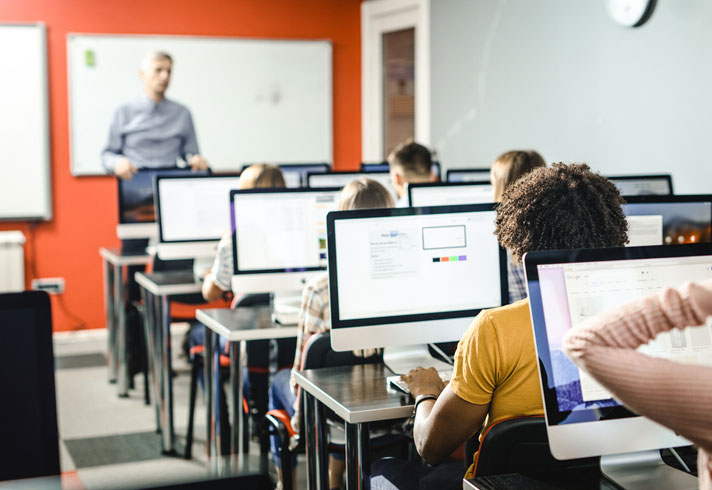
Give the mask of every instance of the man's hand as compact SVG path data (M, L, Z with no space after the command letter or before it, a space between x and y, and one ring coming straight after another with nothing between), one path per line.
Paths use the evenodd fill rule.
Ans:
M200 155L194 155L188 159L188 163L193 171L204 170L208 170L208 163L206 159Z
M137 169L128 158L124 157L118 160L115 165L114 170L115 175L120 178L124 180L129 180L137 173Z
M446 384L441 379L437 371L433 368L426 369L418 366L415 370L411 370L407 375L401 375L401 379L406 383L411 393L414 398L420 395L431 394L439 396Z

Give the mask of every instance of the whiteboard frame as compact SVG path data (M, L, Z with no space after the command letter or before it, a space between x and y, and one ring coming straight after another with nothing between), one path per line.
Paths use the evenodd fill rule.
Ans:
M73 143L72 113L73 109L72 92L72 58L70 54L70 46L72 39L87 36L113 38L149 38L158 39L162 38L173 39L208 39L242 41L290 42L299 43L314 43L319 42L328 44L330 49L327 68L330 75L327 94L328 102L329 150L329 162L333 167L334 153L334 112L333 108L334 102L333 40L327 39L269 38L255 37L219 36L184 35L178 34L124 34L77 32L70 32L66 34L68 97L68 126L69 130L70 170L71 175L75 177L92 176L114 176L102 171L75 169L74 165L75 157L75 149Z
M42 66L42 90L41 100L44 110L42 116L42 126L44 134L41 138L44 142L44 167L46 177L44 187L47 205L43 213L38 215L14 216L4 216L0 215L0 221L51 221L53 218L53 201L51 176L51 138L50 134L49 101L48 58L47 31L46 26L43 22L0 22L0 28L13 27L34 27L40 30L41 42L40 62Z

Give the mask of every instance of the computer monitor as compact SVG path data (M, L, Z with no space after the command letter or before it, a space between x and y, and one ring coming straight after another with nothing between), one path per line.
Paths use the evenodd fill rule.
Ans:
M650 196L631 196L625 197L627 203L622 206L628 220L630 246L656 245L666 245L690 243L703 243L712 241L712 195Z
M327 219L332 348L338 351L385 347L384 360L391 370L400 374L419 365L433 365L423 346L430 342L458 341L480 310L508 303L506 255L494 235L496 213L494 204L343 211L328 214ZM412 355L391 348L403 345L406 352L413 348ZM395 361L394 356L404 356L401 363Z
M299 298L306 282L326 270L326 214L337 207L341 188L332 187L320 189L268 189L236 190L230 191L231 215L231 226L233 242L234 274L232 278L232 290L241 293L273 292L279 296L286 297L293 295Z
M172 176L160 175L155 178L155 191L159 233L159 241L155 248L160 259L167 260L203 258L205 268L209 267L215 255L217 244L221 237L230 230L229 196L231 189L237 189L239 185L239 174L197 176L191 175Z
M361 172L375 172L390 171L390 166L388 162L364 163L363 161L360 168ZM435 177L437 181L441 181L441 166L439 162L433 160L431 167L431 172Z
M625 196L652 195L673 195L672 177L668 174L661 174L659 175L640 175L612 176L606 177L615 184L621 194Z
M653 472L626 464L649 461L661 469L659 451L644 456L637 452L686 445L690 443L653 421L630 412L593 379L569 360L562 350L562 340L566 332L588 318L610 308L654 293L668 287L677 287L688 281L700 281L712 278L712 244L696 244L671 247L659 246L561 251L528 252L524 257L534 335L551 452L558 460L604 455L601 462L603 472L626 488L690 488L663 481L665 471ZM638 350L650 355L688 362L712 364L712 329L706 325L661 334ZM629 481L617 473L616 468L641 481L642 486L628 486ZM649 485L646 475L660 480L658 486Z
M339 172L315 173L307 173L307 187L313 188L336 187L342 188L349 183L354 180L362 178L366 178L374 180L381 184L395 196L395 192L392 186L391 178L389 172L361 172L337 171Z
M477 181L479 182L437 183L423 183L407 184L409 203L411 207L487 203L493 202L493 189L490 181Z
M0 406L0 419L3 425L0 441L0 480L8 480L55 475L60 474L59 443L56 406L51 310L49 296L40 290L0 295L0 334L3 344L3 352L0 358L0 391L4 399Z
M154 202L154 178L159 175L207 175L209 171L193 172L191 169L176 168L150 169L141 169L129 180L117 178L118 192L118 202L119 216L117 230L117 236L122 239L158 239L158 228L156 222Z
M332 169L329 163L297 163L293 164L280 164L278 165L282 171L287 188L294 188L305 187L307 184L306 179L307 173L323 173L328 172Z
M458 168L456 169L448 169L446 173L446 182L459 182L486 181L490 180L490 168Z

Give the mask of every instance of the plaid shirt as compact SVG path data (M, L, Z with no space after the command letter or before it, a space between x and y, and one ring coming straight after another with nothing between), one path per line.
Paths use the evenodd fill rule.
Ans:
M523 265L520 263L514 263L508 252L508 286L510 303L513 303L522 299L527 298L526 280Z

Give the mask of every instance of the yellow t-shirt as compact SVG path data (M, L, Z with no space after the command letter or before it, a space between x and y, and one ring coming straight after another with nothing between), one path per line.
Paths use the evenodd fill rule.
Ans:
M530 316L528 298L506 306L483 311L477 316L458 344L450 388L457 396L473 404L484 405L489 404L489 410L482 432L497 421L518 416L543 415L543 406L538 376L537 362ZM464 477L472 478L473 464Z

